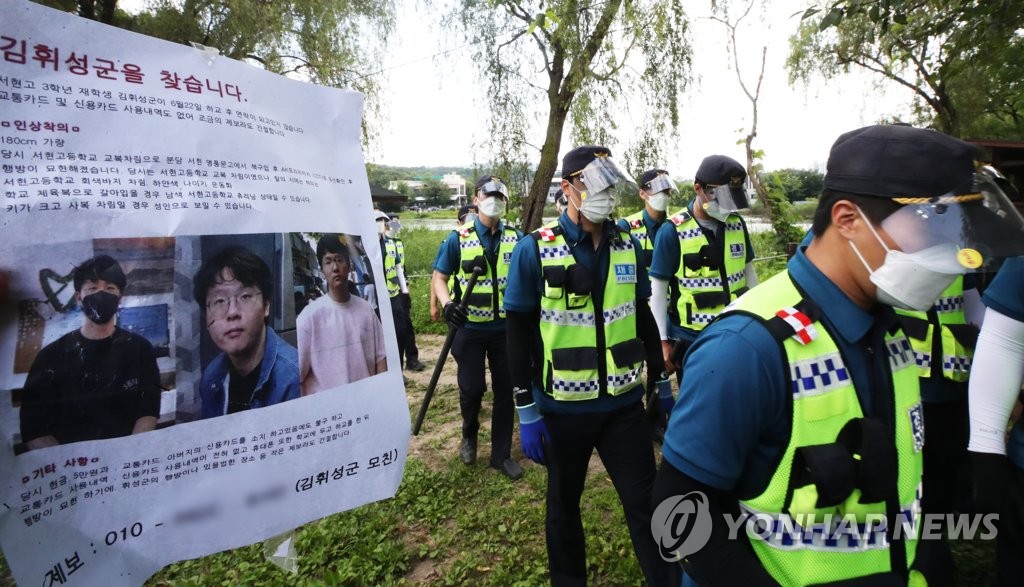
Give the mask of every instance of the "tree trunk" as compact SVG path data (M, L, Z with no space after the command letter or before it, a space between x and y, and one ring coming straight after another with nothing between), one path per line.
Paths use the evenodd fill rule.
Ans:
M101 0L99 20L105 24L112 24L113 22L117 1L118 0Z
M544 208L546 203L550 182L558 165L558 152L568 111L565 106L556 102L552 104L549 113L545 141L541 149L540 161L530 187L528 197L523 203L522 215L524 232L530 232L541 226Z

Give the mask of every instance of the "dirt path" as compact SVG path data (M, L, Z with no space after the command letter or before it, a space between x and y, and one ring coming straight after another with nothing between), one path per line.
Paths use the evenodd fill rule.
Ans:
M461 437L461 418L459 412L456 362L449 354L443 368L419 435L410 438L409 454L422 460L432 468L442 468L458 448L458 444ZM424 398L444 341L444 336L429 334L418 334L416 339L421 361L428 367L420 372L405 370L407 401L410 407L411 417L414 423ZM489 416L489 406L484 406L487 411Z

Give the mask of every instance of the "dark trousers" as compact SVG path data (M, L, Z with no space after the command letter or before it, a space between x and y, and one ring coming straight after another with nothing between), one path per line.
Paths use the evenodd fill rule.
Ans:
M419 356L415 341L415 334L410 315L410 299L408 294L398 294L391 298L392 312L401 365L403 369L407 361L417 361Z
M546 503L546 539L550 574L553 585L585 585L587 576L584 535L580 512L580 502L592 453L596 449L611 479L620 499L634 550L647 583L654 586L668 585L679 586L681 578L678 565L664 561L660 556L650 526L652 510L651 493L656 471L655 458L650 438L650 428L639 401L611 412L576 414L545 414L544 419L552 440L546 451L548 466L548 485Z
M460 405L463 423L462 437L476 439L479 429L479 415L484 394L487 388L485 373L485 358L491 374L491 388L494 396L492 411L491 446L491 464L499 465L510 456L511 451L514 410L511 381L508 366L506 334L504 330L476 330L463 327L458 329L453 340L451 351L458 365L457 379L460 390Z
M963 384L963 397L953 401L943 402L922 402L925 428L925 443L923 451L922 508L923 513L951 513L958 511L961 492L960 474L965 462L969 429L966 384Z
M1006 488L1007 494L1007 502L1000 516L998 524L997 547L997 584L1003 587L1020 585L1024 574L1024 505L1024 469L1011 464L1010 486Z
M969 431L966 384L955 384L946 381L946 385L957 385L963 388L963 396L953 401L941 402L922 402L925 427L925 443L923 451L922 514L951 514L960 510L961 483L962 469L965 463L967 442ZM926 577L930 586L939 587L954 584L955 562L945 536L947 529L942 522L942 540L923 540L918 546L915 565Z

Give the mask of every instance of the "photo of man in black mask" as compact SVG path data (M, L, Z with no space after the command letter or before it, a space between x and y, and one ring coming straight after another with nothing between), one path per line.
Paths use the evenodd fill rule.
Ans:
M21 432L27 451L60 444L125 436L155 429L160 411L160 379L155 351L151 343L143 337L117 326L117 314L127 283L121 265L109 255L98 255L77 266L73 272L75 300L83 312L82 326L42 348L31 365L24 387L20 416Z

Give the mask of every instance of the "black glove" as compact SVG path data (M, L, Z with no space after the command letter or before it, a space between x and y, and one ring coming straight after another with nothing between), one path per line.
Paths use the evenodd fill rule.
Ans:
M1006 456L993 453L981 453L968 451L971 469L972 487L972 494L975 510L979 513L1001 513L1007 498L1007 489L1010 485L1011 465Z
M466 321L468 316L467 309L458 304L450 301L443 307L443 314L447 323L456 328L461 327Z
M399 293L398 297L402 307L406 311L407 315L411 310L411 299L410 294L406 293Z

